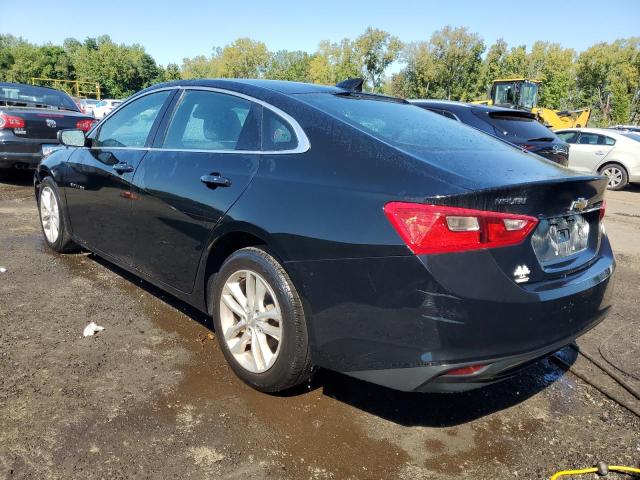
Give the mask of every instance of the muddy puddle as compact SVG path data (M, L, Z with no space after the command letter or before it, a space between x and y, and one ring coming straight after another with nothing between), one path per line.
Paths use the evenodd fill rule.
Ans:
M92 281L108 283L139 299L141 313L189 352L189 359L179 366L180 379L177 387L139 415L151 416L184 432L184 424L213 422L224 438L223 455L242 461L248 456L286 477L298 478L300 471L312 478L398 478L431 472L454 477L463 473L468 466L492 462L506 465L517 461L523 456L518 444L539 432L549 415L559 415L572 408L571 394L573 387L562 371L547 362L536 365L522 375L497 386L459 395L406 394L385 389L335 373L321 370L310 383L285 396L268 395L254 391L238 380L227 366L218 346L208 317L158 289L89 254L61 258L72 272ZM516 406L552 384L562 384L545 410L528 416L510 415L502 419L499 412ZM171 343L158 348L173 348ZM105 277L103 266L110 270Z

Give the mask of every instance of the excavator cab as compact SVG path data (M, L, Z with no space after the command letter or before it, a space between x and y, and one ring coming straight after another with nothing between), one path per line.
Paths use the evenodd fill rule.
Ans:
M501 79L493 82L491 87L490 96L493 105L498 106L530 111L537 105L539 82L525 79Z

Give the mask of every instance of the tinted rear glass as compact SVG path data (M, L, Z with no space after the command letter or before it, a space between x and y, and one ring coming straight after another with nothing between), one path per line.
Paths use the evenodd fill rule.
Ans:
M0 83L0 103L8 106L29 107L40 107L58 109L65 109L74 111L78 111L78 108L74 101L66 93L52 89L38 87L29 85Z
M436 150L493 150L510 148L503 143L459 122L453 122L449 119L415 105L393 101L380 100L365 96L343 96L328 94L308 94L299 96L298 98L352 126L392 145L403 148L415 147Z
M628 132L630 133L626 133L622 134L622 135L635 141L640 142L640 133Z
M525 141L529 140L545 138L554 139L555 135L543 125L534 119L511 115L492 115L482 112L475 113L482 118L494 128L496 135L507 140L516 139L520 139Z

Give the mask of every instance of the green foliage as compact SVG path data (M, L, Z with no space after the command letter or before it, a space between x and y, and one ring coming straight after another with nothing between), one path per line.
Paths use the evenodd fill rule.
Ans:
M226 46L213 48L211 55L183 59L182 65L170 64L163 68L139 45L116 44L107 36L80 40L69 38L60 46L50 44L35 45L12 35L0 34L0 81L29 82L35 77L96 82L101 85L103 96L125 97L156 82L197 78L265 78L312 82L332 85L347 78L364 77L368 90L411 98L443 98L466 101L485 98L493 80L507 76L541 80L539 106L557 109L593 108L591 124L606 125L640 120L640 37L595 44L579 54L556 43L537 41L528 49L523 45L509 46L504 39L499 39L487 49L481 37L465 28L446 27L431 34L429 39L404 45L398 38L382 30L369 27L354 40L346 38L338 42L322 41L314 53L284 50L270 52L264 43L247 38L239 38ZM402 67L392 75L385 75L393 64Z
M403 47L403 43L397 38L382 30L368 27L364 33L355 40L354 45L356 53L361 59L366 78L372 91L380 91L382 86L384 72L393 61L397 60Z
M281 50L272 54L264 76L269 79L284 80L307 82L311 81L310 74L310 69L312 57L307 52L301 51L293 51Z
M339 43L332 43L328 41L324 41L320 42L318 50L310 62L310 78L312 82L331 85L348 78L358 77L362 75L363 61L356 52L354 42L345 38Z

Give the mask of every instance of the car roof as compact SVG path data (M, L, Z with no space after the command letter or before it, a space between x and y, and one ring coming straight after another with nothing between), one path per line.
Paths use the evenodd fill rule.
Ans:
M181 80L154 85L146 90L175 86L198 86L214 88L227 88L231 90L240 90L249 93L255 93L271 91L287 95L313 93L336 93L346 91L338 87L280 80L248 79L198 79L196 80Z
M605 128L587 127L574 127L570 128L565 128L557 130L556 133L567 132L574 132L572 131L578 132L591 133L604 135L608 135L612 136L621 135L620 131Z
M0 82L0 87L27 87L45 89L60 93L60 92L64 93L68 95L67 93L62 90L47 86L35 85L23 83L9 82Z
M449 100L429 99L410 99L409 102L420 106L425 106L427 107L451 109L451 107L459 109L469 109L474 111L490 113L495 112L518 112L515 114L525 113L529 113L522 110L519 110L502 107L491 106L480 104L475 104Z

